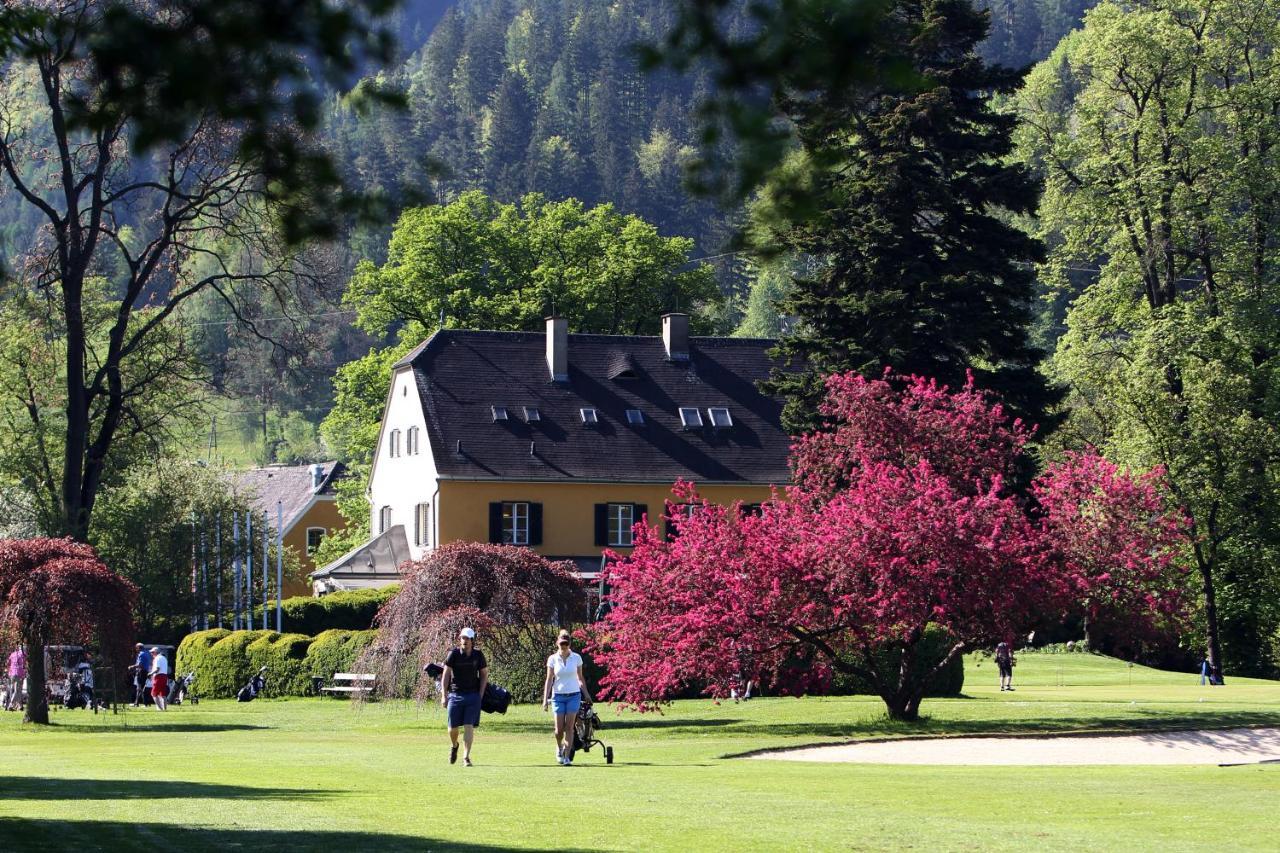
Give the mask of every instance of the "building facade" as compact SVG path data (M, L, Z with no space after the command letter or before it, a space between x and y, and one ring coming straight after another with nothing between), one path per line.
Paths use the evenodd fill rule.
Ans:
M569 335L565 319L548 318L545 333L441 330L395 365L368 490L373 537L404 535L412 559L444 543L463 540L524 545L550 557L573 560L588 579L598 570L603 550L628 553L636 522L663 525L664 506L677 480L693 481L703 497L715 502L760 503L787 482L790 438L780 426L781 404L757 388L775 365L768 355L772 340L689 337L687 315L667 314L661 336ZM342 560L316 575L331 578Z

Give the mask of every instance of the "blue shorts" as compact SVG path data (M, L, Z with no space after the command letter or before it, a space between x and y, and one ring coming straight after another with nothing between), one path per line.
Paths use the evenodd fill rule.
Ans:
M581 704L581 693L562 694L558 693L553 695L553 703L554 711L557 715L570 714L575 714L580 710Z
M465 693L449 693L447 707L448 727L452 729L469 725L478 726L480 722L481 706L481 694L477 691Z

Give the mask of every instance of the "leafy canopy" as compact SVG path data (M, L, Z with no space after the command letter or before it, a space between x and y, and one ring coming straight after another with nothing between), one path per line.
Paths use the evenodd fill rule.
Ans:
M1134 478L1089 457L1072 458L1052 468L1032 486L1045 512L1034 514L1006 488L1004 472L1016 469L1028 432L970 384L957 392L918 377L872 380L848 373L829 378L824 412L833 429L799 439L794 459L796 485L755 514L700 501L690 484L678 484L679 500L696 508L687 514L667 506L680 535L666 542L645 524L638 526L636 549L607 570L613 608L597 630L598 658L609 670L602 683L606 696L645 708L695 683L720 696L742 671L772 681L784 692L823 688L834 671L854 675L873 685L893 718L914 719L931 680L964 650L1017 636L1044 616L1083 608L1107 613L1136 630L1151 630L1179 613L1181 575L1175 561L1186 541L1180 515L1169 509L1158 477ZM930 624L946 631L951 643L939 659L915 665Z

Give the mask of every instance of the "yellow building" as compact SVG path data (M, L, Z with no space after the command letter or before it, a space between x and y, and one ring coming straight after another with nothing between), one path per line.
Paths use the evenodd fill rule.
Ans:
M781 403L757 388L773 367L768 340L689 336L687 315L664 315L662 336L570 335L564 318L548 318L545 333L440 330L394 367L368 492L374 540L312 575L316 592L391 583L403 554L415 559L440 544L462 540L526 545L549 557L573 560L586 580L596 575L604 549L626 554L640 519L665 527L664 506L677 479L694 482L704 497L715 502L759 503L787 481L790 438L780 426Z
M346 521L337 510L335 484L345 473L343 463L326 462L300 465L274 465L237 472L235 478L237 488L250 493L255 513L267 519L274 540L278 517L283 521L283 544L299 557L301 572L296 576L284 578L283 593L285 597L310 594L311 590L307 575L316 568L311 555L325 535L346 528Z

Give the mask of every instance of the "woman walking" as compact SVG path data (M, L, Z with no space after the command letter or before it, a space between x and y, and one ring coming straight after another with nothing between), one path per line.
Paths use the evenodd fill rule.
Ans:
M571 650L571 636L567 630L561 630L558 637L557 650L547 659L547 672L544 688L543 711L554 702L555 724L555 736L557 744L557 762L568 767L572 763L575 722L584 695L590 700L583 673L583 661L580 655Z

